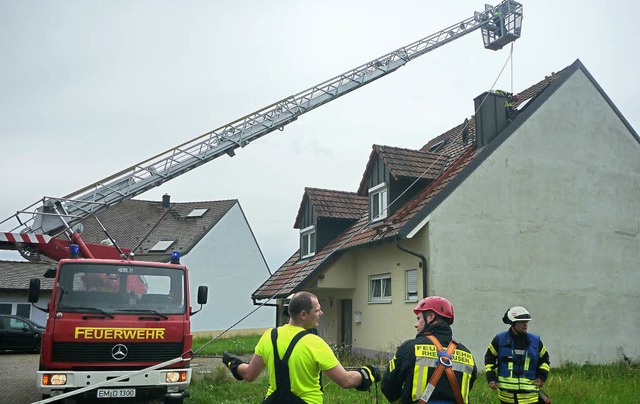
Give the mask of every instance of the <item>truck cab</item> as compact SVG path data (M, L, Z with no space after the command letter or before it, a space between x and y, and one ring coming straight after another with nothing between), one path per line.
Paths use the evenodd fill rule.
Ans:
M54 291L47 308L48 316L45 333L42 337L41 354L37 385L44 397L61 395L76 390L77 398L96 399L161 399L167 403L180 403L188 394L186 390L191 380L190 357L192 342L190 323L191 310L187 267L178 263L162 263L127 260L93 259L65 259L60 261L54 273L50 272L44 276L55 277ZM37 301L40 280L34 279L30 286L30 301ZM198 304L206 304L207 286L199 286L198 291ZM156 366L167 362L166 366Z

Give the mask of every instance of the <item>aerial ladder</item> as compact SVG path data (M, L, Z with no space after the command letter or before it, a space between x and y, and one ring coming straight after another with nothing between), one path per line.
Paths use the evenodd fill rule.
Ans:
M277 129L281 130L302 115L397 70L410 61L476 30L481 29L485 49L498 50L520 37L523 14L522 4L512 0L506 0L495 6L485 5L485 10L422 39L400 48L301 92L283 99L96 182L63 197L50 197L46 196L4 220L0 224L12 228L7 232L0 232L0 249L17 249L26 259L37 260L40 254L58 260L67 256L70 243L80 245L80 255L91 258L117 258L123 254L112 247L97 245L86 245L82 240L78 226L86 219L113 205L136 196L212 160L224 155L235 156L235 150Z

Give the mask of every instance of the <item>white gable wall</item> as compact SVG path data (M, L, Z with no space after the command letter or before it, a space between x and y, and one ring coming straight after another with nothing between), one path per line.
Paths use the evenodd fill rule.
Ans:
M432 285L431 293L448 297L454 305L456 316L453 335L472 350L480 364L490 341L496 333L507 329L500 319L508 307L521 304L532 312L533 318L529 330L540 335L551 355L552 366L567 361L600 363L618 360L623 353L635 360L640 359L640 342L634 337L640 325L640 146L583 72L578 70L514 133L479 166L431 215L429 225L422 230L430 233L429 269Z
M192 331L202 331L225 330L255 309L250 295L269 277L267 265L239 204L235 204L204 238L182 259L182 263L188 266L190 271L191 305L195 311L200 307L197 303L197 289L199 285L207 285L209 290L208 301L201 311L192 317ZM272 326L275 322L275 312L273 307L263 307L233 328L236 329L261 328Z

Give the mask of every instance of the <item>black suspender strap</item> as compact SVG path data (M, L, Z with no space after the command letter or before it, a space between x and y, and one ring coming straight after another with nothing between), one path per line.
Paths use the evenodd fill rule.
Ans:
M282 359L280 359L277 346L277 328L273 327L271 334L271 338L273 346L276 384L276 390L285 391L291 391L290 380L290 375L288 365L288 361L291 355L293 349L300 339L309 333L307 330L300 332L293 337Z

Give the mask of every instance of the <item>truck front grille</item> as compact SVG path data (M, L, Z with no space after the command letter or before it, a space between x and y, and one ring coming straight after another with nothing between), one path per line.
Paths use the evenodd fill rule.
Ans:
M162 362L182 356L183 343L92 343L60 342L53 344L53 362L67 362L86 363L95 362L106 363L156 362ZM115 347L118 345L123 345L120 347ZM126 350L126 355L122 355Z

